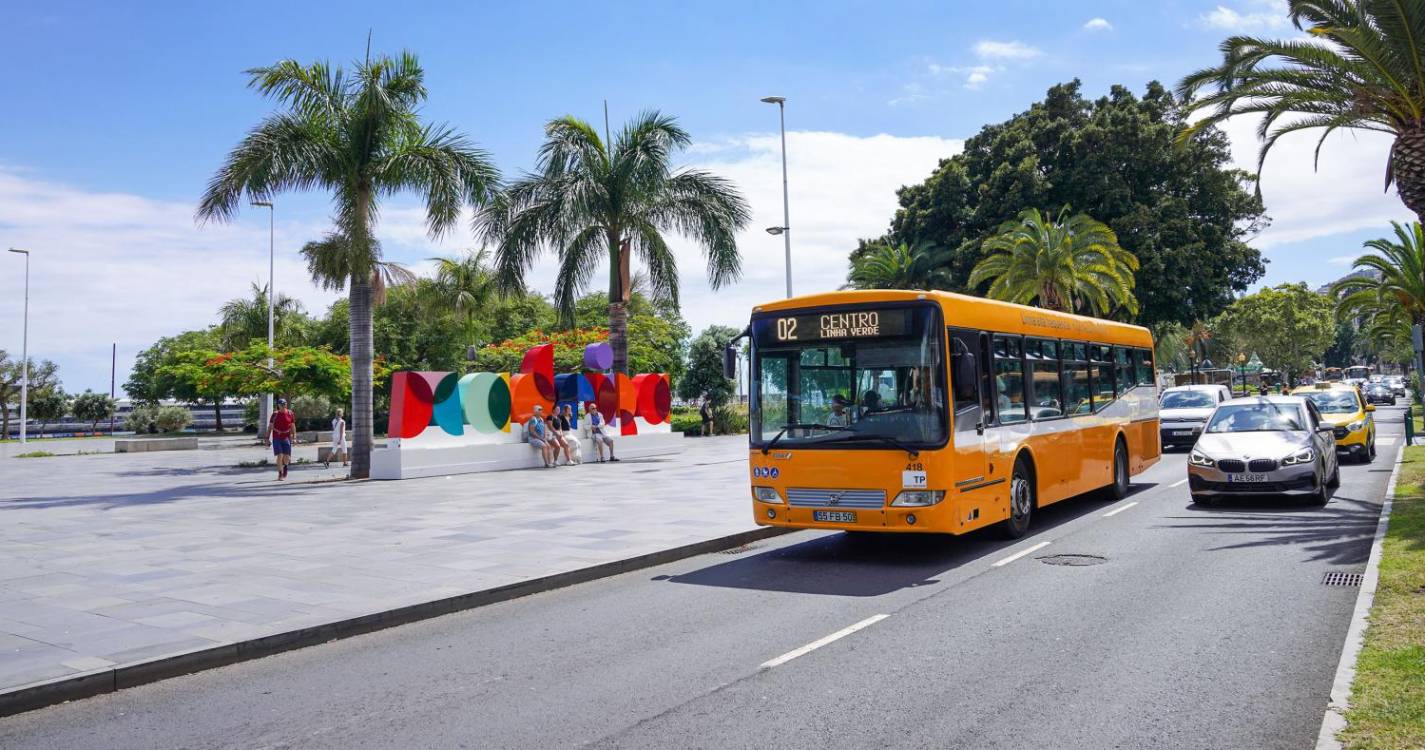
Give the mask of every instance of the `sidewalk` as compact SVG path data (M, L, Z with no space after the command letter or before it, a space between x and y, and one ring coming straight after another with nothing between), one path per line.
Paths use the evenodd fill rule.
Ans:
M338 467L294 466L290 483L275 483L272 470L237 470L235 463L263 456L260 449L17 459L0 462L0 695L20 686L298 630L624 560L756 529L747 506L746 437L689 440L683 455L611 464L386 482L312 482L340 474ZM298 447L297 457L314 457L315 447Z

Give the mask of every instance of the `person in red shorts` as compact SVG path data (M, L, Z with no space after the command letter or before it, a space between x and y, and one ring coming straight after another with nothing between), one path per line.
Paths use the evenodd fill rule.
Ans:
M288 408L286 399L278 399L276 408L270 419L270 428L271 442L278 472L278 480L285 480L291 459L292 449L292 443L295 438L295 414Z

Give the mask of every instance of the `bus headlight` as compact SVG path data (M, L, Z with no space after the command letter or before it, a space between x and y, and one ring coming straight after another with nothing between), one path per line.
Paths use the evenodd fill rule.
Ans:
M935 505L941 501L945 495L945 491L917 490L907 490L899 493L892 502L893 507L922 507Z
M783 501L777 489L772 487L754 486L752 489L754 497L757 501L774 504L783 504Z

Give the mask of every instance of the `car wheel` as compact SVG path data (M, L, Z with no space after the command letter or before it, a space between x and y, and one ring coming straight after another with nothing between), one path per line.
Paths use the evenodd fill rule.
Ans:
M1340 486L1339 460L1333 468L1331 475L1326 482L1330 487L1335 488Z
M1007 539L1019 539L1028 531L1035 502L1035 491L1030 473L1024 461L1017 461L1013 471L1010 486L1010 516L1000 524L1001 535Z
M1317 506L1324 506L1328 504L1330 497L1329 480L1323 477L1319 477L1317 483L1317 490L1310 498L1311 504Z
M1376 456L1376 450L1374 437L1372 437L1365 451L1364 462L1368 463L1374 460Z

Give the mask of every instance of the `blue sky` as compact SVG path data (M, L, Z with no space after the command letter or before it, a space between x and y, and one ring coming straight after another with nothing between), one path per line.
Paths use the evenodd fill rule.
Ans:
M31 354L58 361L68 389L107 388L109 342L120 343L120 383L132 355L156 337L212 323L216 306L265 276L266 216L248 211L229 227L195 226L192 205L226 151L272 107L246 88L242 70L286 57L348 61L361 55L370 29L374 52L417 51L428 73L427 119L452 123L490 151L508 175L530 167L544 120L569 112L596 120L607 97L615 124L644 107L676 114L700 144L687 160L725 173L742 186L758 216L742 243L750 271L742 283L716 297L700 282L696 248L682 248L686 315L695 326L744 321L750 305L781 293L780 244L757 229L781 221L775 109L757 101L769 93L787 95L797 290L832 289L844 276L844 254L857 237L880 233L894 208L893 188L922 178L965 137L1028 106L1052 84L1078 76L1091 96L1118 82L1139 90L1151 78L1169 83L1214 59L1218 40L1234 31L1290 35L1279 0L1128 2L1008 2L813 3L458 3L31 4L8 9L0 40L12 67L0 88L8 117L0 118L0 245L30 246L36 251ZM1264 190L1275 225L1258 240L1272 261L1267 281L1328 281L1346 272L1346 258L1405 211L1379 187L1387 143L1343 136L1316 174L1298 157L1311 149L1308 140L1270 165ZM304 280L293 251L326 228L326 198L314 195L278 198L278 286L319 312L333 298ZM423 238L411 199L396 199L386 209L382 232L391 256L409 263L472 246L468 229L435 243ZM0 263L0 348L19 351L19 267ZM1238 158L1251 163L1255 147L1248 122L1231 129Z

